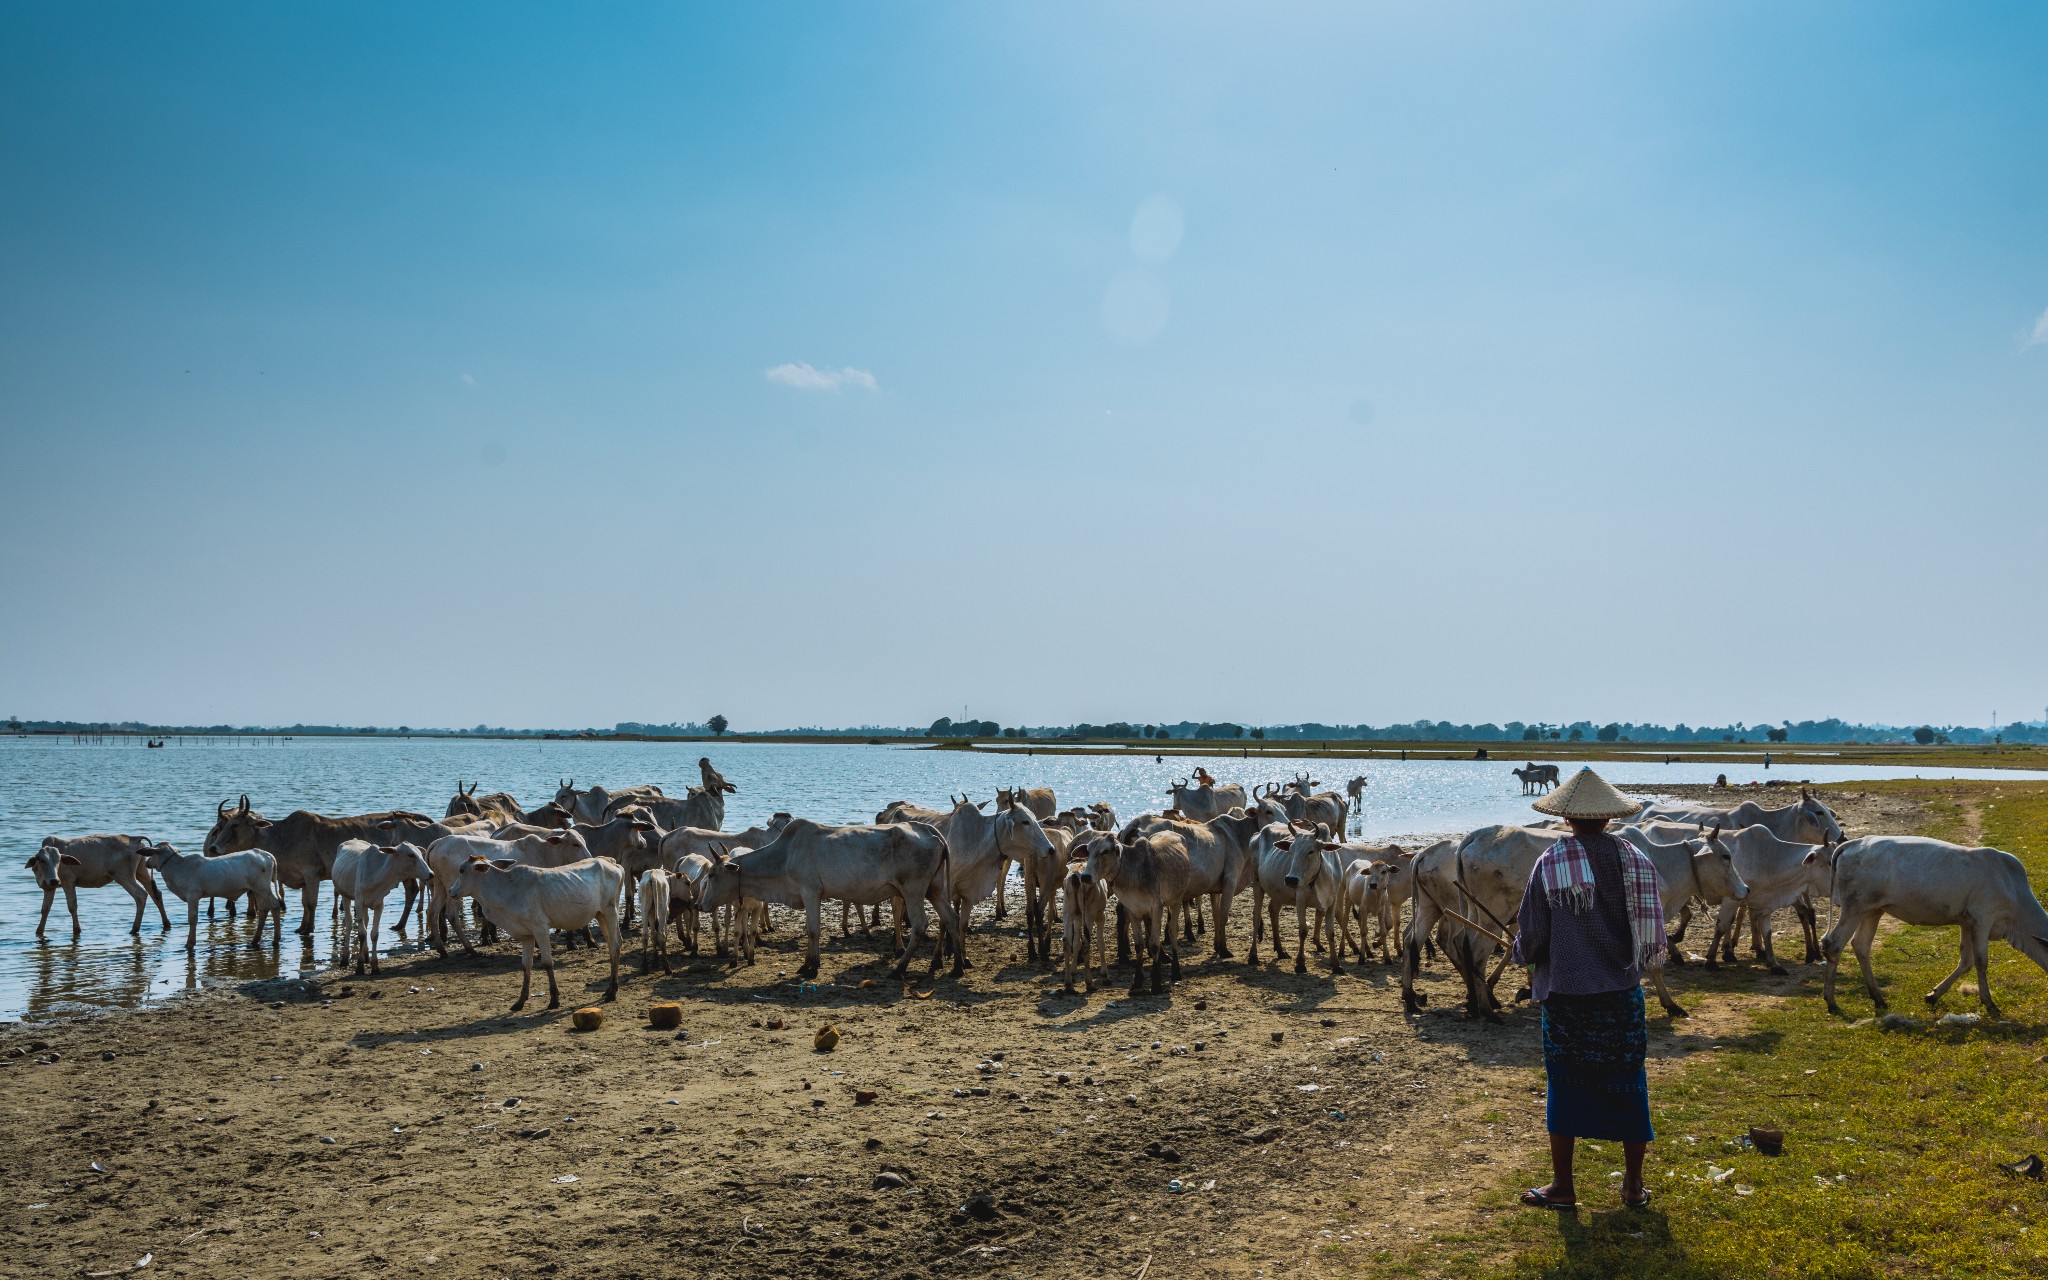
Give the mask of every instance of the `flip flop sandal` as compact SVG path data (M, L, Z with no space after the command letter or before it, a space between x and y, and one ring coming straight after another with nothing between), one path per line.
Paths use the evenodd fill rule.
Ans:
M1519 1198L1521 1203L1526 1206L1562 1210L1575 1210L1578 1206L1575 1200L1560 1200L1549 1197L1539 1188L1532 1188L1523 1192Z
M1651 1193L1646 1187L1640 1198L1632 1199L1626 1196L1621 1199L1624 1207L1634 1210L1644 1209L1648 1207L1651 1201Z

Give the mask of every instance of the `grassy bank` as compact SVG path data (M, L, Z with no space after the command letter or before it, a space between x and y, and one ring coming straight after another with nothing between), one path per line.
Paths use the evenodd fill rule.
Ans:
M1526 1210L1505 1217L1514 1259L1497 1270L1506 1277L1713 1277L2040 1276L2048 1273L2048 1185L2003 1173L1997 1165L2048 1148L2048 1100L2042 1095L2042 1036L2048 1029L2048 976L2003 943L1993 943L1991 982L2009 1022L1946 1027L1932 1021L1920 997L1955 966L1959 936L1955 929L1898 928L1879 939L1873 963L1893 1010L1916 1021L1898 1029L1876 1024L1850 958L1838 991L1847 1017L1827 1014L1815 965L1790 995L1759 1001L1753 1015L1652 1086L1657 1142L1649 1171L1656 1200L1648 1213L1617 1209L1618 1146L1581 1147L1579 1189L1589 1206L1574 1216ZM2048 783L1858 784L1861 791L1889 787L1925 798L1924 834L2003 848L2026 861L2038 892L2048 884ZM1785 1154L1769 1159L1733 1142L1753 1124L1784 1128ZM1445 1241L1446 1251L1476 1262L1501 1255L1497 1241ZM1492 1193L1505 1205L1519 1188L1544 1182L1548 1168L1534 1165ZM1936 1014L1977 1010L1974 983L1953 990ZM1754 984L1737 976L1710 981L1708 989L1741 990ZM1734 1171L1717 1182L1708 1166Z
M967 740L893 740L936 750L1005 755L1155 755L1169 758L1256 759L1267 757L1315 757L1336 760L1472 760L1481 749L1495 761L1662 763L1666 759L1688 762L1723 763L1754 771L1754 777L1796 777L1800 765L1876 764L1927 768L1999 768L2048 770L2048 747L2030 744L1987 746L1868 744L1725 744L1556 742L1435 742L1142 740L1055 743L1009 739ZM1764 756L1771 758L1770 773L1764 773Z

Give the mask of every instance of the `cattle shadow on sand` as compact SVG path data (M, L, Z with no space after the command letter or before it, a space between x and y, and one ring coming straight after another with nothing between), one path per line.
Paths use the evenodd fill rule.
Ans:
M1055 987L1040 1000L1039 1013L1049 1018L1072 1014L1079 1011L1075 1001L1095 1002L1088 1016L1048 1024L1044 1029L1063 1034L1083 1032L1132 1020L1170 1012L1174 1006L1172 993L1130 996L1120 987L1111 988L1100 987L1092 996L1067 996Z
M360 1031L350 1038L349 1044L356 1049L372 1049L399 1043L407 1047L462 1042L484 1037L532 1032L566 1022L572 1012L572 1005L581 1006L582 1000L565 1000L561 1008L486 1015L470 1021L428 1028L411 1028L386 1032Z

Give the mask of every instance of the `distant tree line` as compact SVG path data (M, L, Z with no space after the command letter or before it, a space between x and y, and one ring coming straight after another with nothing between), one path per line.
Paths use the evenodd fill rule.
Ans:
M1898 743L1980 745L1991 743L2048 743L2048 722L2015 722L1998 729L1949 725L1894 726L1850 723L1837 719L1711 726L1582 721L1461 724L1426 720L1382 726L1306 723L1249 727L1235 722L1086 722L1064 725L1004 726L993 720L940 718L922 730L903 726L809 727L747 731L749 737L929 738L1039 740L1341 741L1498 742L1621 742L1667 744L1759 743ZM133 721L105 722L8 718L4 726L14 733L101 733L215 735L254 733L311 736L499 736L549 738L655 737L694 738L722 736L731 728L722 714L700 722L618 722L613 729L519 729L479 724L471 728L380 727L298 723L289 725L172 725Z

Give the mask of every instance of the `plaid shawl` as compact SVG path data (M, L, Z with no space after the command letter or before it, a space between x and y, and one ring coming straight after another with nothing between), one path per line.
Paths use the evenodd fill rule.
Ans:
M1609 836L1618 847L1624 880L1624 892L1636 968L1645 970L1665 958L1667 947L1658 873L1650 860L1623 837ZM1551 908L1565 908L1582 915L1592 907L1595 893L1593 869L1584 843L1573 834L1559 838L1540 858L1536 870Z

